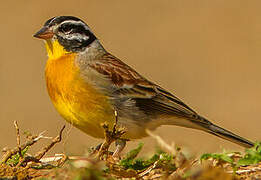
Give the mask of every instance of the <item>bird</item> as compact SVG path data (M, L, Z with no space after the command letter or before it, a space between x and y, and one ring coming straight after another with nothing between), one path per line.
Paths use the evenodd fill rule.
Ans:
M45 76L48 93L54 106L61 116L68 122L77 128L89 135L96 138L104 138L104 130L100 124L107 122L111 128L115 121L115 112L117 112L117 127L123 127L126 131L122 138L116 141L116 151L119 152L125 147L127 140L133 140L142 138L148 136L147 130L154 130L162 125L175 125L200 130L227 140L247 148L252 147L254 143L231 132L214 124L199 114L187 105L180 99L165 89L141 75L131 67L107 51L103 46L87 24L79 18L72 16L56 16L46 21L39 31L32 36L44 40L48 56L45 69Z

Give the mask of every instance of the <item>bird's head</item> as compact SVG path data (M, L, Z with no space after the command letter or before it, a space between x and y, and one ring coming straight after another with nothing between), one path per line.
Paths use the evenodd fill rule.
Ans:
M91 31L87 24L83 22L83 21L76 17L70 16L58 16L52 18L47 21L46 22L42 28L35 34L34 33L34 37L38 38L43 39L46 41L46 45L48 54L49 57L53 57L54 58L60 56L61 54L68 53L80 52L85 50L90 44L96 40L95 36Z

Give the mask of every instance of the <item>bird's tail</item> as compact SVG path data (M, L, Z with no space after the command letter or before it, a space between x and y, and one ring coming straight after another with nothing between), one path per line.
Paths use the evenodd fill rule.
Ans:
M235 143L239 145L244 147L249 148L254 146L254 143L233 133L218 126L212 123L206 119L202 117L199 117L201 121L202 122L200 126L201 126L202 130L203 130L209 133L219 137Z

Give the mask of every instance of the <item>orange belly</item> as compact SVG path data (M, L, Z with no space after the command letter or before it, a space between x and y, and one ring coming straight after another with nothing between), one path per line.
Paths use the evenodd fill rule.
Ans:
M100 138L104 138L103 130L101 127L101 123L106 122L111 126L114 121L114 113L111 105L107 97L101 93L94 87L84 79L80 75L79 69L75 64L75 54L67 54L55 59L48 59L46 66L45 73L47 88L50 97L54 105L57 110L67 121L91 136Z

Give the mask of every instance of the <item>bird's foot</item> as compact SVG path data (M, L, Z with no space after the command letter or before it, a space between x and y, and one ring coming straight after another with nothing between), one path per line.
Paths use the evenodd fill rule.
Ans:
M109 126L105 123L101 126L104 128L104 134L105 140L100 147L98 154L98 155L101 159L104 155L110 155L108 150L110 146L114 141L121 140L121 137L125 132L124 128L116 128L116 122L114 125L112 131L109 130ZM125 140L125 144L123 143L116 144L116 150L113 154L114 157L118 156L119 158L119 154L125 146L126 142Z

